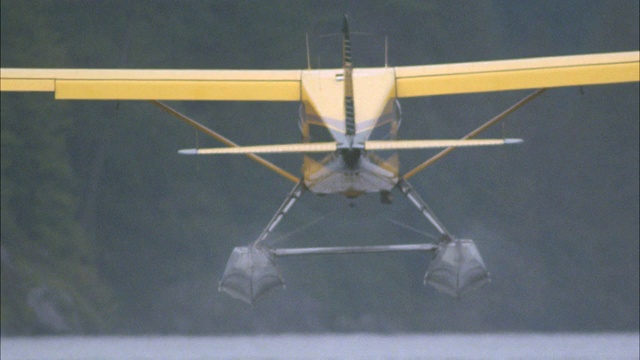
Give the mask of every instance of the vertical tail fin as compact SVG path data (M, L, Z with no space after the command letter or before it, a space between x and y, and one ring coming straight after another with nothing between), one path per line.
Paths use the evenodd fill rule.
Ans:
M353 97L353 87L352 72L353 70L351 52L351 44L349 35L348 20L346 14L344 17L342 30L343 34L343 61L345 98L344 102L345 106L345 133L349 138L350 147L351 147L356 130L355 119L355 113Z
M348 18L345 14L343 21L342 31L343 33L343 68L348 68L346 67L352 68L351 49L350 37L349 32L348 22Z

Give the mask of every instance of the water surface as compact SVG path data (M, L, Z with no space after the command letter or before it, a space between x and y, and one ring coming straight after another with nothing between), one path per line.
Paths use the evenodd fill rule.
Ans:
M178 336L122 337L2 337L0 350L1 360L58 360L99 360L114 359L131 360L154 359L163 360L246 359L250 360L265 359L355 359L406 360L429 359L630 359L638 360L640 356L638 333L605 333L599 334L432 334L390 335L359 334L244 336L182 337Z

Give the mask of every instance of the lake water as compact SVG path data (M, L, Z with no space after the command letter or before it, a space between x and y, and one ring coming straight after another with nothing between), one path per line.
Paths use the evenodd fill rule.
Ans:
M0 355L2 360L60 360L100 360L104 359L135 360L156 359L160 360L271 359L358 359L376 360L461 359L602 359L640 359L639 333L617 334L598 334L437 334L385 335L359 334L247 336L184 337L178 336L126 337L51 337L23 338L1 337Z

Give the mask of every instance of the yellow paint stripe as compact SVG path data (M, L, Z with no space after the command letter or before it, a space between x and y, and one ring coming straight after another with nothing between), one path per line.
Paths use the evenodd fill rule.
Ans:
M619 53L511 60L443 65L396 68L397 86L398 97L409 97L513 90L539 88L633 82L640 81L640 51Z

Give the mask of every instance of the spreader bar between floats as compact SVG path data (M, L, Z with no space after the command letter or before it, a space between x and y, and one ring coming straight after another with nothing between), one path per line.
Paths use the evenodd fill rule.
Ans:
M347 254L370 253L395 252L420 251L435 251L439 246L432 244L409 244L407 245L388 245L366 246L336 247L295 248L287 248L271 249L270 252L275 256L313 255L336 254Z

